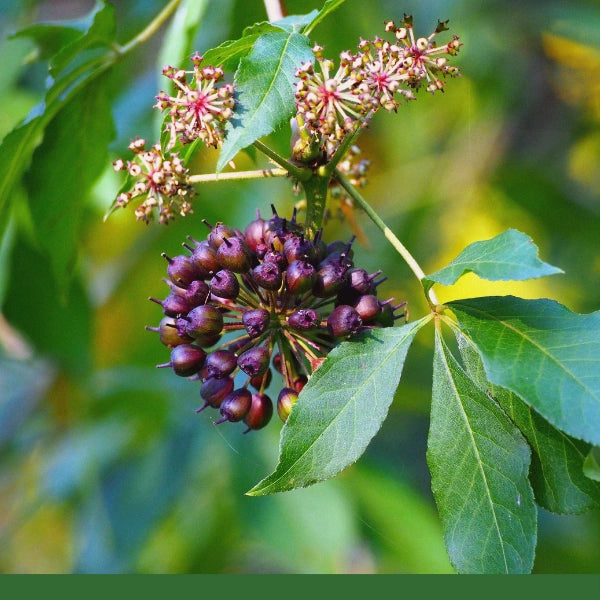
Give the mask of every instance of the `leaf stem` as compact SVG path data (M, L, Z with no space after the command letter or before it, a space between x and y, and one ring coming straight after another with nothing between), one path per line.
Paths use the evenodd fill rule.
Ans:
M117 48L117 52L121 55L126 54L152 37L177 8L181 1L182 0L171 0L159 14L139 33L127 43Z
M267 169L247 171L242 171L234 172L201 174L190 176L188 180L191 183L197 183L214 182L228 180L243 180L264 178L277 177L283 177L288 175L288 170L280 168L276 168L274 169Z
M360 194L347 178L336 169L335 173L335 177L345 190L351 197L367 214L372 221L382 232L386 238L394 248L402 257L416 277L421 282L426 276L418 263L411 254L374 210ZM433 290L429 289L426 294L429 304L433 308L440 304Z

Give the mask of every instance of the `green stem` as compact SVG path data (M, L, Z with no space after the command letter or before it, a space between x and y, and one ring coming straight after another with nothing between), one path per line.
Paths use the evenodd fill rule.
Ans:
M350 182L336 169L335 176L344 189L351 197L367 214L374 223L382 232L386 238L405 261L420 283L426 276L418 263L407 249L384 222ZM428 301L432 308L440 304L433 290L429 289L427 293Z
M350 147L363 130L362 125L355 131L344 138L332 157L327 163L326 168L328 173L332 174L335 172L337 165L344 156ZM375 111L370 111L362 121L363 125L369 122Z
M215 182L227 180L243 180L287 176L289 172L285 169L279 169L268 169L248 171L243 171L208 174L201 174L190 176L188 180L191 183L196 183Z
M117 48L117 52L121 55L126 54L152 37L177 8L181 1L182 0L171 0L159 14L138 34L127 43Z
M305 229L309 237L314 237L318 230L322 228L324 218L330 175L325 172L325 167L320 167L313 176L309 179L301 183L306 194L306 200L307 204Z

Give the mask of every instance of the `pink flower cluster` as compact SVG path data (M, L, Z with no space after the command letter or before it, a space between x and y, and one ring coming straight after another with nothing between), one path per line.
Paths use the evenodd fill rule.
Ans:
M394 43L378 37L373 40L361 40L356 55L344 50L340 56L340 64L336 71L333 61L323 58L323 48L316 45L313 49L316 61L303 64L296 73L298 79L295 92L298 123L313 136L321 139L328 155L332 155L346 135L365 125L379 108L396 111L399 105L398 98L415 99L415 92L423 87L430 92L443 91L444 83L442 77L459 75L457 67L448 64L448 57L456 55L461 44L456 36L442 46L437 45L435 38L440 32L447 30L447 22L439 22L434 32L427 37L416 38L413 31L412 18L405 15L400 28L391 21L386 24L386 31L395 35Z
M172 96L162 90L157 97L157 102L154 107L167 112L169 117L165 129L171 134L166 148L173 148L178 138L185 145L199 138L207 145L217 148L222 142L225 123L232 115L235 102L233 96L233 85L225 83L219 84L224 76L222 68L210 66L201 67L203 58L196 53L192 58L193 70L187 71L168 66L163 69L163 74L172 81L177 94ZM190 74L191 80L187 81Z
M134 153L134 160L125 162L121 159L117 159L113 164L115 171L125 171L136 181L129 191L120 193L116 199L116 206L126 207L132 199L143 199L142 203L135 211L136 218L147 223L153 219L154 213L158 211L158 220L162 223L167 223L174 218L176 214L183 216L192 211L189 200L194 196L195 190L188 180L188 169L184 167L183 162L174 152L167 159L163 154L159 144L154 145L147 151L145 139L138 138L129 145L129 149Z

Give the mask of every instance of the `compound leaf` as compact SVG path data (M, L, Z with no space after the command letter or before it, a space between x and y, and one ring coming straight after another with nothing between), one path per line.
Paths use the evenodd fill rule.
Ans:
M536 536L536 510L531 487L527 478L530 459L529 447L518 430L494 401L485 395L464 372L444 343L440 334L436 331L431 419L428 441L427 459L432 477L432 488L444 529L446 545L453 566L461 573L529 573L533 565Z
M263 495L307 486L334 476L359 458L383 423L399 382L406 354L416 332L429 321L429 316L398 328L375 329L354 340L340 344L314 373L305 387L282 430L279 463L274 472L249 491L249 495Z
M453 311L463 332L477 347L481 355L488 380L513 392L554 426L573 436L595 444L600 444L600 312L585 314L574 313L556 301L545 299L528 300L511 296L475 298L450 302L446 305Z

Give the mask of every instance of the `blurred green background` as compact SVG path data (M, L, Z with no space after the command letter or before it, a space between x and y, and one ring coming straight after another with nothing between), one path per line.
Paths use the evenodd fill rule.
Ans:
M213 415L193 413L200 402L197 385L153 366L168 359L168 352L145 327L159 322L160 310L146 298L165 296L165 264L159 253L178 254L186 235L204 236L203 218L243 228L258 208L268 215L271 202L285 215L296 200L287 181L274 180L199 186L194 214L167 227L138 224L129 209L102 220L120 184L109 163L93 190L81 190L85 222L79 234L79 252L68 291L54 281L48 257L33 240L24 185L14 191L13 211L0 252L0 572L18 573L451 573L432 496L425 456L431 384L431 335L421 331L409 354L398 392L384 426L358 462L333 480L302 490L259 499L243 494L275 467L280 423L276 419L264 430L243 436L241 424L212 425ZM579 313L597 310L600 305L600 6L598 2L506 1L349 0L312 32L330 58L355 47L360 37L383 35L383 21L414 14L416 31L427 35L442 18L465 44L456 60L463 77L449 81L444 95L423 95L394 114L379 114L360 140L363 155L373 163L365 196L428 272L438 269L471 242L492 237L511 226L529 234L540 248L542 259L565 270L565 275L517 284L488 283L469 276L453 287L438 289L440 299L511 293L530 298L551 296ZM46 65L28 60L34 47L25 39L9 40L10 31L32 22L80 17L94 4L83 0L1 2L0 137L6 134L42 98ZM116 131L109 158L128 157L127 144L136 136L157 140L157 116L151 107L161 82L163 30L119 66L113 105ZM561 517L540 509L536 573L600 572L600 513ZM390 278L381 286L382 294L408 301L413 320L426 312L419 285L371 223L355 214L368 241L355 262L371 271L381 268ZM195 44L200 52L240 35L243 27L267 18L260 0L209 1ZM119 42L129 40L165 5L166 1L115 1ZM326 228L327 239L348 239L353 231L348 221L333 219ZM197 172L213 172L217 153L206 150L194 162ZM289 13L307 13L322 1L287 0ZM273 144L285 149L287 130L271 136ZM253 168L249 156L239 156L238 168Z

